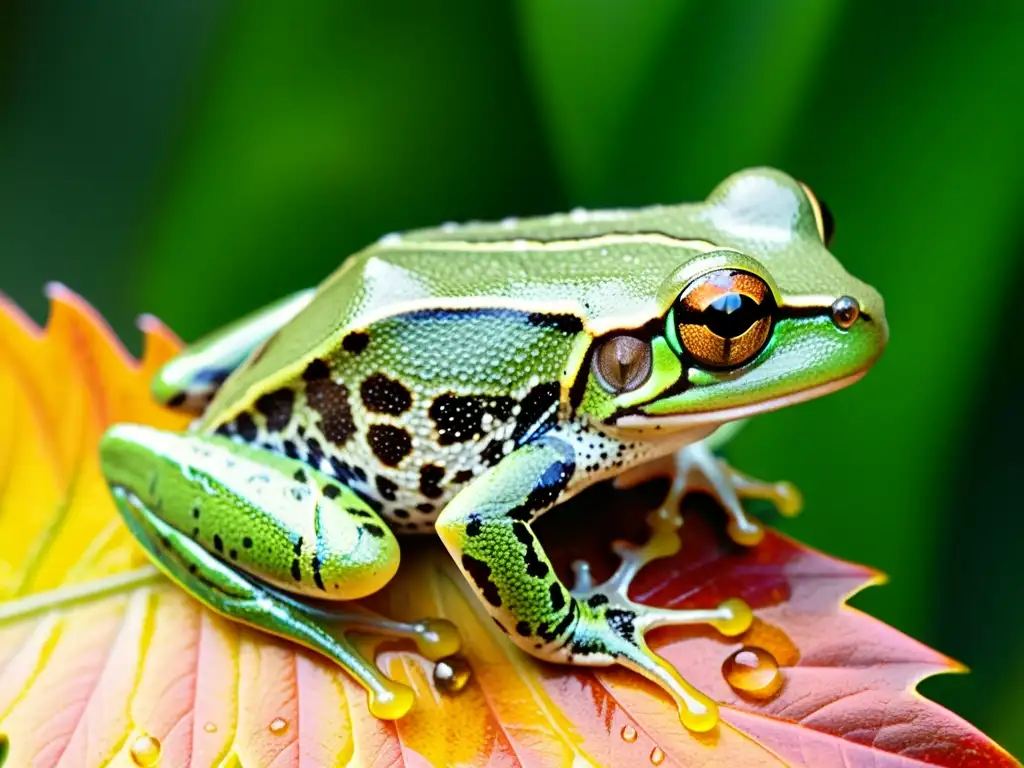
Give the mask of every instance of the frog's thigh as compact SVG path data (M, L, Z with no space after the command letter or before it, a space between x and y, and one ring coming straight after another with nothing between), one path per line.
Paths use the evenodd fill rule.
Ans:
M394 575L400 555L393 535L365 503L333 479L292 460L231 443L222 438L175 435L144 427L118 426L109 431L101 443L103 469L125 523L161 569L203 603L221 614L312 648L343 666L367 689L370 712L387 719L403 716L414 703L411 689L387 678L345 638L347 630L411 638L426 657L436 659L456 653L459 646L458 632L446 621L429 619L410 623L394 622L354 606L350 612L320 610L289 596L287 592L325 599L352 599L378 590Z
M153 528L157 519L220 560L281 590L316 598L346 600L362 597L381 589L396 572L400 553L392 532L363 501L336 480L297 461L214 436L179 435L144 427L125 425L112 428L101 443L103 472L112 487L120 488L138 499L140 512L135 524Z
M612 582L572 594L556 575L530 524L555 503L575 472L572 448L554 438L544 438L515 450L449 502L436 523L438 533L495 621L520 648L535 656L552 661L591 666L623 665L656 682L676 699L684 725L695 730L709 730L717 721L716 704L689 685L672 666L648 648L644 635L650 628L666 625L709 624L732 635L745 630L750 622L749 609L739 601L727 601L716 608L703 610L670 610L634 603L627 598L629 582L644 561L678 552L678 538L666 531L657 532L649 545L625 562Z
M171 407L198 415L207 405L226 378L253 352L292 319L311 301L315 291L307 289L288 296L264 307L241 319L219 329L188 346L159 370L152 382L153 395L160 402Z

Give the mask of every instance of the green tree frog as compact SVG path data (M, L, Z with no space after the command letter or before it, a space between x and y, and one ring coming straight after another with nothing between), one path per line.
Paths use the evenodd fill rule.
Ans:
M676 700L684 726L702 732L717 722L717 706L646 645L645 633L655 626L707 624L730 636L748 629L751 609L737 598L704 610L669 610L636 603L627 598L628 583L645 562L678 552L678 501L695 486L712 492L727 513L729 535L744 545L757 544L763 529L742 507L744 497L773 499L783 513L795 512L800 499L790 485L762 483L733 470L711 452L707 438L724 424L837 390L859 379L882 353L888 334L881 296L847 272L830 253L831 216L807 187L775 169L750 169L729 177L702 203L606 210L440 227L387 236L348 259L319 288L293 295L203 339L166 365L153 384L157 399L197 415L185 435L130 424L111 427L101 443L102 468L124 520L158 566L189 593L219 613L313 648L343 666L367 689L370 711L382 718L399 718L413 705L411 690L387 678L345 638L348 630L411 638L429 658L441 659L459 650L458 632L445 620L399 623L360 610L336 611L322 601L353 601L381 589L397 571L400 551L395 535L436 532L491 618L522 651L549 662L590 666L623 665L656 682ZM651 518L654 534L644 547L618 547L623 563L610 581L596 585L580 564L572 588L560 581L531 526L538 517L594 482L615 477L626 485L666 471L675 479L663 508Z

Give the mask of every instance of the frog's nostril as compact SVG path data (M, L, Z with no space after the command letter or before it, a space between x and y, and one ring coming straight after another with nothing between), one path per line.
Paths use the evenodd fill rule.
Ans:
M860 315L860 307L858 302L854 298L847 296L843 296L836 300L831 307L831 317L834 324L839 328L845 330L849 329L856 321Z

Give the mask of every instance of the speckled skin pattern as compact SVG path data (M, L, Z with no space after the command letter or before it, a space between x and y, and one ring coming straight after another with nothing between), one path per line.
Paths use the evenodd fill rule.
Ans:
M691 444L723 423L856 377L876 360L888 338L881 299L873 289L847 274L825 248L819 206L806 188L779 172L759 168L730 177L704 203L629 210L582 212L488 224L449 225L385 238L347 260L319 289L270 321L254 319L239 336L226 360L251 351L183 438L114 429L104 448L104 467L112 486L132 492L136 517L142 507L235 568L291 592L328 597L370 592L393 573L399 555L381 521L400 534L437 531L497 624L524 650L550 660L589 664L623 663L658 680L642 637L642 609L596 592L579 600L558 580L529 524L538 516L588 485ZM770 338L755 358L729 370L699 365L680 344L673 325L673 306L693 279L715 270L742 270L764 281L773 304ZM615 392L595 373L594 354L607 339L634 336L650 351L651 371L641 385ZM171 386L165 378L155 388L162 399L179 405L200 403L211 379L209 353L190 370L187 350ZM214 513L216 531L192 515L198 490L222 496L219 486L232 486L237 499ZM856 298L860 321L839 329L829 309L843 296ZM369 546L380 566L348 579L342 573L360 546ZM274 490L259 492L262 464ZM206 388L188 388L189 376Z
M215 428L220 434L296 458L333 474L366 499L399 532L430 532L440 510L460 488L515 449L558 425L561 374L580 325L513 310L467 310L421 310L377 321L347 335L341 347L309 362L302 371Z

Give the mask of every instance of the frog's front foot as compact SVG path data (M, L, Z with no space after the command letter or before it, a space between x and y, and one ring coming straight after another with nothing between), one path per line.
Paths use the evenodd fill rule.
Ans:
M653 534L641 547L617 540L612 547L622 560L617 570L606 582L594 586L588 564L582 560L574 562L575 585L570 592L580 606L581 615L568 650L572 656L608 653L615 662L632 669L659 684L676 699L682 722L693 731L708 731L719 721L716 703L689 684L675 668L649 648L645 639L646 632L656 627L701 624L709 624L726 636L734 636L748 630L753 618L751 610L744 601L734 598L725 600L715 608L683 610L660 608L637 603L628 598L629 585L642 567L653 560L678 554L681 544L678 530L682 522L677 511L665 504L647 518Z
M657 626L709 624L728 636L743 633L752 623L752 612L742 600L727 600L712 609L674 610L635 603L628 598L630 582L646 562L678 553L681 544L677 531L682 522L676 505L667 504L649 517L654 534L644 546L636 547L621 543L615 546L624 561L609 581L595 588L586 565L576 565L577 583L574 590L565 589L530 525L551 505L576 469L573 447L554 437L546 437L519 448L461 492L447 505L436 523L438 533L497 625L523 650L544 660L583 666L608 666L620 664L641 674L665 689L677 702L682 723L693 731L708 731L718 720L716 704L694 688L667 662L648 647L644 635Z
M732 541L745 546L754 546L763 539L764 529L760 522L748 515L742 504L743 499L762 499L772 502L781 514L788 517L797 515L802 509L803 501L799 490L789 482L769 483L752 478L734 469L723 459L715 455L705 442L699 442L684 448L673 455L639 466L620 475L615 481L618 488L629 488L656 477L669 477L673 480L669 493L663 504L664 509L677 510L684 495L693 491L702 491L711 495L725 511L729 519L727 531Z

